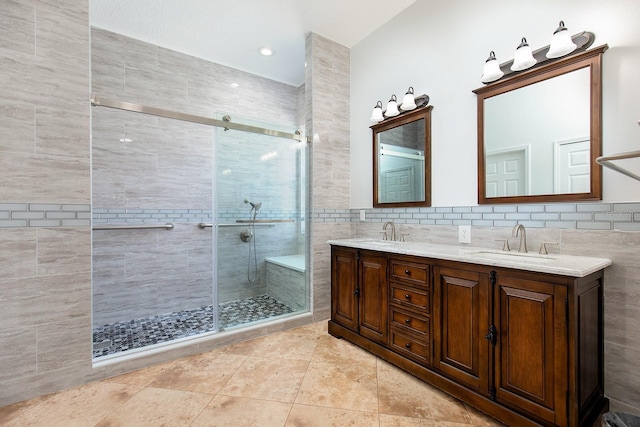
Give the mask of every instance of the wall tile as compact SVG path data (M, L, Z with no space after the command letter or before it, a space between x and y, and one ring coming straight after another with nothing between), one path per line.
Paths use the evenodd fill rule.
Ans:
M2 277L7 279L34 276L36 275L36 254L37 242L35 229L6 229L2 228L0 231L0 265L2 265Z
M32 55L35 53L35 8L31 5L16 1L10 0L5 0L0 11L0 51L4 49Z
M30 153L35 153L34 129L35 119L35 109L32 105L15 103L9 103L3 102L0 98L0 152L7 151Z
M68 228L38 229L37 234L38 248L37 267L39 276L48 275L65 274L85 272L91 271L91 230L88 227L84 228Z
M72 18L67 15L61 14L59 10L53 10L46 8L39 8L37 12L36 29L36 52L38 56L51 59L56 61L76 63L80 66L84 67L88 66L90 52L89 39L89 29L87 25L87 15L79 13L77 17Z
M58 0L54 1L48 0L28 0L33 2L38 10L52 12L63 16L69 20L82 20L87 21L89 12L89 0Z
M90 199L89 168L89 158L77 158L30 155L19 153L7 153L0 157L0 180L11 178L11 185L0 185L0 200L26 200L43 203L89 203Z
M91 335L90 317L81 317L62 322L53 322L37 326L37 332L38 336L37 345L37 368L39 373L56 370L67 367L74 366L89 366L91 362L91 342L87 338Z
M605 395L613 396L618 401L636 408L640 408L640 366L637 355L638 349L606 342L605 345Z
M0 371L0 382L20 378L37 373L36 358L36 340L37 334L35 325L30 327L4 328L0 329L0 349L0 363L2 367Z
M67 157L77 157L85 159L89 158L90 134L87 125L89 122L89 108L84 111L65 110L40 107L36 107L36 151L38 154L64 156Z
M13 279L0 278L0 310L3 314L3 327L10 328L23 327L64 320L85 316L90 316L91 308L91 285L89 273L78 273L53 276L47 276Z
M0 82L3 86L3 100L13 102L26 103L60 109L69 108L77 110L86 109L86 102L89 95L89 74L88 69L71 64L16 54L9 58L0 55L0 68L4 71L0 76Z

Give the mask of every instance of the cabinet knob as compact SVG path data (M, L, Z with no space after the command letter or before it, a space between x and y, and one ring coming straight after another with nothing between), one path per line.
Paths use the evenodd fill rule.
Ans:
M405 300L406 298L407 300L411 299L411 295L409 294L405 294L404 298L405 296Z
M405 346L407 349L411 348L411 343L409 342L408 341L405 345Z
M409 318L405 319L405 323L408 324L412 323L411 322L411 320L412 319Z
M411 271L407 269L406 271L405 269L405 274L409 276L411 275Z

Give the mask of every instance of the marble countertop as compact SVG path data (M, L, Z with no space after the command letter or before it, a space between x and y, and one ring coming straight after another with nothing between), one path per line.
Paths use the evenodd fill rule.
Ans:
M368 238L357 238L353 239L328 240L330 245L358 248L383 252L462 262L530 271L576 277L584 277L613 264L610 259L591 257L556 254L541 255L536 252L520 253L516 251L507 251L478 247L435 244L416 242L400 242L379 240Z

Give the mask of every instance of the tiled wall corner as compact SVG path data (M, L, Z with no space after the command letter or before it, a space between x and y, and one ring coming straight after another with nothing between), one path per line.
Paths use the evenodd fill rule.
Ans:
M328 239L348 236L350 232L350 120L348 108L342 108L349 103L348 96L350 89L350 53L349 49L319 35L312 33L306 38L305 99L305 106L308 116L306 120L307 133L315 136L310 150L311 172L311 229L313 264L312 269L313 297L312 301L314 320L327 319L330 315L330 252L325 244ZM333 113L340 108L340 114Z
M0 310L3 314L0 326L0 406L84 383L91 374L90 336L91 332L91 292L90 132L90 75L89 4L88 0L55 2L23 0L4 1L0 9L0 106L0 263L2 269L0 280Z

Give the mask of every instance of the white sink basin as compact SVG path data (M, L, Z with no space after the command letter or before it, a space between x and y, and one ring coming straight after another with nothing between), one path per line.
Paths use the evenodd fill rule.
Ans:
M487 259L491 259L508 261L539 262L543 263L552 261L556 259L553 256L531 253L511 252L503 251L479 250L481 251L469 252L469 256Z
M385 240L377 240L371 239L373 240L366 240L361 242L364 244L382 246L395 246L403 243L404 242Z

